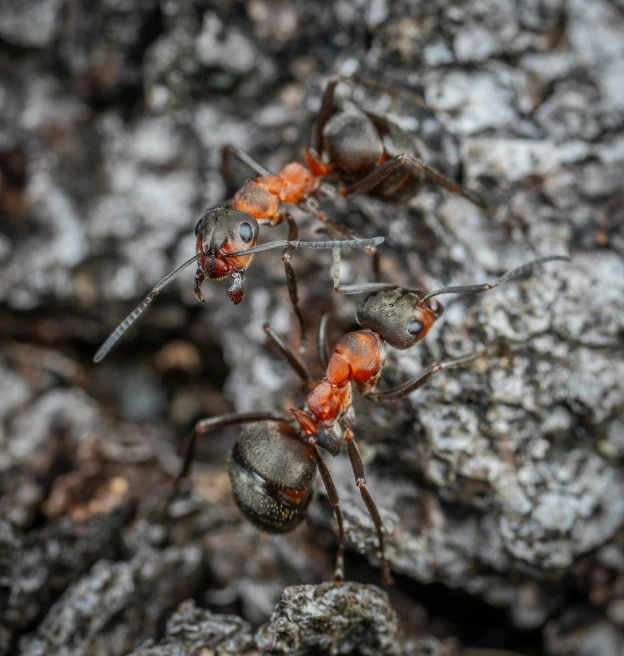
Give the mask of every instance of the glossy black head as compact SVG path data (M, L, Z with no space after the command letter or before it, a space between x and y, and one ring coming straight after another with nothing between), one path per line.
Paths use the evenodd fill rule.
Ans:
M336 113L330 118L323 131L323 138L324 148L332 168L344 174L358 174L365 173L373 169L381 160L383 153L383 144L375 126L367 115L358 111L350 110Z
M423 294L404 288L397 288L392 290L370 293L361 304L357 312L357 321L363 328L367 328L378 333L382 339L395 348L401 350L408 349L420 341L426 336L436 319L440 317L443 312L443 306L434 299L422 303Z
M316 466L306 446L286 433L278 423L268 421L251 424L242 431L241 438L232 451L229 474L235 499L242 513L257 527L270 533L284 533L293 530L305 517L312 495L312 484L316 471Z

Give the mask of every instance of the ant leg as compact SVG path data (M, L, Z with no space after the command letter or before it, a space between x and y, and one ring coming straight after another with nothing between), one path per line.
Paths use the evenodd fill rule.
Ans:
M402 154L391 158L377 167L361 180L341 190L343 196L368 193L379 185L392 174L398 170L407 166L412 168L418 173L427 177L452 193L460 195L482 209L488 211L487 206L470 192L464 189L458 184L427 165L422 160L410 155Z
M197 300L201 302L205 302L203 294L201 291L201 286L205 278L205 274L202 268L198 267L195 274L194 279L194 289L195 295Z
M348 285L342 285L340 282L341 256L340 250L332 249L333 259L333 284L336 292L346 295L360 293L366 293L391 290L396 289L399 285L392 283L377 282Z
M432 111L432 109L421 96L398 87L368 78L364 78L356 74L352 74L341 78L342 81L367 88L372 90L390 94L396 98L400 98L416 106Z
M284 265L288 291L292 307L299 323L300 333L301 350L305 350L305 344L306 340L305 327L303 316L299 303L297 279L295 271L291 264L292 255L294 251L294 247L289 244L284 249L282 259ZM288 242L292 242L298 240L298 227L292 216L286 212L285 217L288 223L289 228L288 233Z
M315 132L315 155L321 157L323 153L323 131L332 113L335 89L341 78L335 76L330 78L325 88L321 105L316 121Z
M221 173L226 177L230 177L230 158L234 157L247 166L259 176L271 175L269 171L247 153L243 150L231 144L227 144L222 147L221 156Z
M344 426L344 435L351 464L355 478L356 485L359 489L368 511L372 519L378 536L380 564L384 581L388 585L392 583L392 579L389 566L385 556L383 524L376 505L366 487L366 480L364 468L360 453L352 431L349 426Z
M509 347L504 345L498 345L455 358L440 362L436 362L432 364L415 377L394 388L380 392L373 392L366 395L366 398L375 401L397 400L402 398L426 384L430 379L446 370L465 366L483 357L492 357L501 355L509 351Z
M303 362L290 346L284 341L280 335L275 332L268 322L264 327L265 332L278 349L290 366L297 374L306 385L310 388L314 387L314 382L306 366Z
M328 366L330 355L328 348L328 313L323 313L320 320L317 337L317 348L318 356L322 367L325 371Z
M262 421L274 421L282 423L292 431L292 427L285 423L286 418L282 416L278 416L262 412L250 412L248 413L232 413L220 415L200 420L195 424L185 451L183 465L179 473L174 482L173 494L177 494L181 481L189 475L195 451L197 436L206 434L217 428L244 423L250 423Z
M310 452L317 466L327 492L329 502L333 509L336 519L338 528L339 538L335 564L334 582L339 585L344 579L344 530L342 514L340 508L339 497L330 473L314 441L314 436L310 436L307 442Z

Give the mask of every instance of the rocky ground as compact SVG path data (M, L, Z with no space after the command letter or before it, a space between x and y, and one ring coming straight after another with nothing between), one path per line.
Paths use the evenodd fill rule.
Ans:
M464 2L261 0L242 2L147 0L4 0L0 10L0 654L392 654L498 656L506 650L526 656L615 656L624 652L624 196L621 171L624 163L624 4L619 0L468 0ZM97 367L90 361L99 344L157 280L194 252L193 227L203 208L228 198L249 174L242 165L220 172L221 147L230 142L246 149L272 170L302 155L329 74L361 75L401 89L397 94L339 85L339 96L393 119L425 142L429 162L489 201L491 216L431 185L406 205L392 206L366 197L322 204L325 211L365 236L385 235L381 273L390 281L432 286L485 281L538 255L569 252L573 261L547 265L530 276L477 298L447 297L446 313L422 347L388 353L382 386L396 385L435 359L452 357L493 342L511 343L513 353L438 378L405 401L377 406L356 398L356 430L365 457L369 484L384 520L395 584L381 592L375 535L344 454L331 462L347 524L347 585L336 589L330 582L336 539L333 515L320 488L307 523L287 536L267 537L242 520L231 497L225 458L238 433L231 428L203 441L191 486L174 504L167 503L182 446L197 418L234 410L280 410L302 403L304 390L265 338L264 321L297 343L279 253L259 254L249 271L248 297L235 308L221 283L205 285L206 306L195 302L190 270L164 294L110 357ZM331 292L331 255L299 251L294 258L311 333L322 311L331 311L331 341L353 327L357 301ZM345 279L365 281L371 266L365 253L346 256ZM317 376L321 371L312 343L304 355ZM262 228L263 239L284 238L285 228ZM304 217L303 234L318 237L318 226Z

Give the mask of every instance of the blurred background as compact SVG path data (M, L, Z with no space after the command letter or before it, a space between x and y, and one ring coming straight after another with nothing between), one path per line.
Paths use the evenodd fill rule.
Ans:
M181 600L192 599L197 608L241 617L209 622L214 635L236 635L222 653L323 653L334 636L343 653L484 654L487 647L526 655L614 655L624 653L624 357L624 193L621 180L624 157L624 4L618 0L474 0L198 1L148 0L3 0L0 11L0 654L124 654L165 635L167 622ZM262 326L267 320L294 345L297 336L278 250L256 256L247 276L247 297L235 308L226 295L227 283L205 282L206 305L195 302L192 267L173 284L102 364L91 363L97 347L158 280L195 252L194 226L203 209L229 198L251 173L241 164L221 171L221 148L228 143L245 149L272 171L304 154L327 79L331 74L354 75L394 88L396 92L339 84L338 99L387 116L425 143L430 164L488 200L492 216L433 186L399 206L364 197L323 203L324 211L365 237L383 235L382 279L430 287L484 281L537 256L569 251L573 262L552 264L481 298L448 298L447 311L424 345L403 353L389 350L382 386L396 385L435 359L457 356L491 342L513 342L516 354L451 374L395 405L373 406L357 398L355 426L366 460L370 491L381 506L396 581L382 609L371 605L375 588L355 586L344 608L329 604L331 618L343 615L361 627L354 645L339 640L333 623L307 625L317 608L295 596L290 624L310 628L295 647L284 638L284 607L275 606L286 586L330 582L336 543L333 515L320 489L306 523L289 536L267 537L242 520L231 497L226 458L240 431L226 429L202 441L191 487L171 508L165 503L185 440L197 419L234 410L282 410L303 404L304 389L267 342ZM301 251L293 257L311 337L324 310L331 313L330 342L355 326L357 300L332 293L330 253ZM331 461L347 522L347 579L380 585L375 536L344 455ZM347 282L371 279L367 254L350 253L342 269ZM263 227L260 240L285 239L286 227ZM312 339L304 357L316 375L322 376ZM325 238L307 218L300 223L304 237ZM368 623L350 615L352 607L371 612Z

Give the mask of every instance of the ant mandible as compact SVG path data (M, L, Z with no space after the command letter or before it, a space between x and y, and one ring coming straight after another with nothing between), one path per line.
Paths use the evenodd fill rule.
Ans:
M235 500L243 514L257 527L270 533L284 533L292 530L305 518L311 499L316 468L320 473L336 518L339 537L334 576L337 583L344 579L344 531L339 499L333 480L319 450L323 449L332 456L338 455L344 440L357 486L374 524L378 536L380 564L384 580L391 582L390 568L385 556L383 523L375 503L367 489L365 471L353 431L352 382L356 385L361 394L371 401L397 400L408 395L442 372L469 364L481 357L501 355L508 347L498 345L430 365L418 375L393 389L376 391L384 363L384 343L401 350L410 348L423 340L445 308L434 298L445 294L486 292L546 262L571 259L566 255L553 255L539 258L508 272L491 283L446 287L430 292L383 283L344 286L339 289L344 293L369 293L358 308L356 317L361 329L344 335L336 344L330 356L327 350L325 315L321 321L318 340L318 354L326 374L320 382L314 382L305 365L291 347L266 324L265 330L292 368L309 388L304 409L290 408L291 418L263 412L233 413L200 420L196 423L185 454L183 466L175 482L175 491L190 471L197 437L220 427L237 424L247 424L231 454L229 472ZM326 433L332 429L335 437Z

